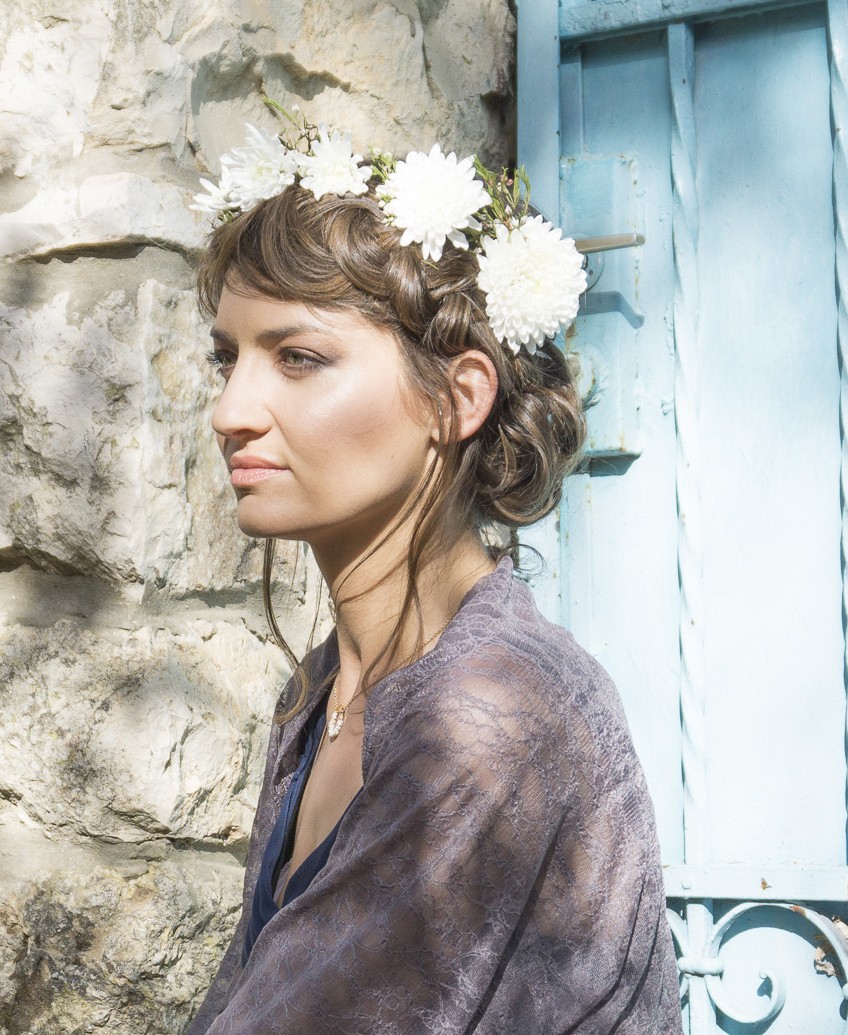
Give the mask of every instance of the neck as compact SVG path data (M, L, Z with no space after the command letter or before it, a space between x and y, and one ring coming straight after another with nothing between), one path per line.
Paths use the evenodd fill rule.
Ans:
M347 701L360 689L363 677L390 637L400 615L407 584L407 543L395 541L394 536L369 557L341 558L333 551L312 543L313 553L330 591L336 610L340 668L338 691L340 700ZM422 559L417 579L422 619L420 627L414 605L401 630L401 638L394 659L383 657L368 678L369 684L432 649L438 639L437 635L456 613L465 594L481 577L494 571L495 565L475 534L469 533L454 542L450 549L431 549ZM422 650L416 650L419 633L422 641L432 640Z

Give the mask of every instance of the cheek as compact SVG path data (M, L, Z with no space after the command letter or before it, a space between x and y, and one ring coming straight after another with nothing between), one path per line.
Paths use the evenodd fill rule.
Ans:
M373 377L366 384L346 385L331 396L325 398L313 409L300 426L303 433L308 435L317 454L339 461L386 462L420 441L423 432L404 407L399 386L395 380L384 377Z

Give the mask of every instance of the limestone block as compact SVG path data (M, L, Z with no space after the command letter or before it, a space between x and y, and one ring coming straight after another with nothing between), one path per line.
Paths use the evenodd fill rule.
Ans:
M234 495L211 428L211 411L221 387L205 360L208 333L198 314L193 291L147 279L134 291L108 291L90 307L80 312L71 291L63 291L39 305L0 308L0 332L5 342L0 359L0 471L10 491L0 495L0 558L5 553L7 565L21 558L51 570L95 575L126 582L149 582L176 595L256 584L262 566L257 544L243 536L236 524Z
M99 306L75 319L69 312L70 292L64 292L39 307L15 309L0 305L0 326L4 344L0 360L0 467L8 491L0 494L0 545L8 551L19 551L62 570L110 574L126 580L140 579L145 527L137 518L141 476L141 445L139 437L143 397L138 358L131 346L133 312L123 291L106 292Z
M11 626L0 631L0 798L14 801L35 822L67 836L138 843L153 839L226 845L240 852L246 844L259 791L272 709L287 675L280 651L237 625L191 621L176 629L94 630L77 621L65 619L48 628L33 629Z
M131 173L116 173L89 177L78 186L46 189L20 209L0 215L0 257L43 257L57 253L114 245L151 244L189 251L198 249L202 242L202 234L193 213L187 208L184 189Z
M199 1004L233 931L240 902L241 870L167 861L151 864L131 880L107 867L97 866L84 871L51 874L21 887L0 905L0 1031L41 1035L96 1033L112 1035L163 1035L182 1031Z

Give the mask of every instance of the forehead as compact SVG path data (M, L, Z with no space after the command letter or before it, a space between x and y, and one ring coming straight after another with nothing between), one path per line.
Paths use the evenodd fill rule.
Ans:
M276 325L299 324L312 324L321 325L323 321L302 304L290 302L253 292L235 290L225 285L220 296L215 318L215 328L223 330L238 330L240 334L249 335L251 331Z

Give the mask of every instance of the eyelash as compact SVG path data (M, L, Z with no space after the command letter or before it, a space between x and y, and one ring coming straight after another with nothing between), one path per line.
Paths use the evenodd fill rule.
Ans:
M206 360L215 369L219 370L228 366L232 365L229 354L217 349L212 348L206 354Z
M306 353L294 348L282 348L277 357L280 366L293 370L310 370L323 365L318 361L313 359ZM209 364L224 376L223 372L229 368L235 365L235 358L231 353L214 348L207 351L206 358ZM285 361L292 356L299 357L301 361L293 364Z

